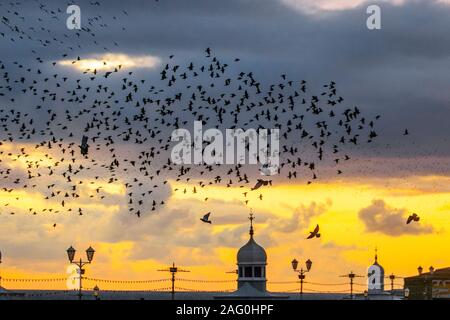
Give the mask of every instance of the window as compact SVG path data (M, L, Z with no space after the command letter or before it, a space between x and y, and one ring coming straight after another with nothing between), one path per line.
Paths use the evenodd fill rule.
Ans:
M254 277L258 277L258 278L262 277L262 271L261 267L257 266L259 267L255 267L254 270Z
M242 267L239 267L239 277L242 277L243 276L242 271Z
M245 277L250 277L254 276L252 274L252 267L245 267Z

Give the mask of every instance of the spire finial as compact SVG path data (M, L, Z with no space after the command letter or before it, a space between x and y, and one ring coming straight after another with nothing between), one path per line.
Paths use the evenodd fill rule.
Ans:
M255 219L254 216L253 211L251 208L249 216L250 224L250 231L249 233L252 238L254 233L253 224L253 220Z
M375 250L375 262L377 262L377 254L378 250L376 245Z

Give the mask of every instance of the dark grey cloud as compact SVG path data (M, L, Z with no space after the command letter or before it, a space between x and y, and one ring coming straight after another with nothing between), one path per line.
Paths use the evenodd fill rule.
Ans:
M108 50L133 54L152 54L164 57L174 53L180 63L200 57L205 47L211 46L219 56L242 58L241 68L254 71L266 84L287 71L293 79L306 79L318 90L323 83L334 79L349 104L359 105L370 113L384 115L379 129L380 139L376 146L362 147L354 151L372 156L411 157L421 155L448 155L447 128L449 94L447 88L450 78L446 68L450 50L449 19L450 7L431 1L408 1L398 7L382 1L382 30L370 32L365 26L365 4L352 9L329 13L306 14L288 7L280 1L268 0L192 1L170 0L164 1L133 1L125 5L119 1L108 1L99 6L91 6L88 1L76 2L81 6L84 21L100 15L107 26L90 26L98 43L107 45ZM81 48L68 53L74 56L103 52L102 46L94 46L90 35L84 32L78 38L66 29L64 10L54 19L35 10L32 2L19 8L31 17L43 17L42 23L53 31L50 37L60 37L66 34L74 45L80 44ZM4 59L32 59L30 49L37 46L32 42L18 41L12 47L7 44L0 46ZM38 49L48 61L60 58L63 48L56 45ZM48 8L66 8L58 0L46 2ZM409 127L412 134L406 142L400 135L404 127ZM155 72L145 70L137 73L156 80Z

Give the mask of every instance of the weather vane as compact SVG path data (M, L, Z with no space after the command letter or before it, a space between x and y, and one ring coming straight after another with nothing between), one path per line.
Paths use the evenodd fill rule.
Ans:
M253 221L255 218L254 219L253 209L250 209L249 219L250 221L250 236L253 236L254 232L253 227Z

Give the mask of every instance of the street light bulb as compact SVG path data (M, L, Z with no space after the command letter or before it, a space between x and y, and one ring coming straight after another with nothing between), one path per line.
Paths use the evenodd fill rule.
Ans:
M310 271L310 270L312 266L312 262L309 258L306 262L306 266L308 271Z
M67 248L67 252L68 258L71 264L73 262L76 251L71 245L68 250Z
M294 258L291 263L292 265L293 270L296 271L298 266L298 261Z
M86 251L87 258L89 262L92 262L94 256L95 250L91 247L89 247Z

